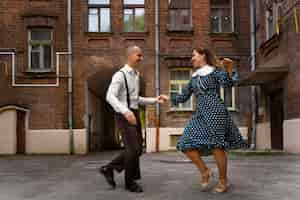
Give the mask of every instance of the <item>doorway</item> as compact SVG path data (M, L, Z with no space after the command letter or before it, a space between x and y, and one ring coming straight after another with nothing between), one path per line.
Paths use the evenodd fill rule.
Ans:
M87 97L87 105L88 121L87 123L89 152L97 152L101 151L118 149L122 148L121 138L115 123L114 112L112 108L106 101L106 92L111 80L112 74L118 69L111 68L107 68L103 67L101 70L93 74L88 78L87 83L86 93Z
M283 105L283 89L280 89L275 91L270 94L270 111L271 131L271 148L274 149L283 150L283 122L284 118Z
M17 145L16 152L18 154L25 154L26 152L26 139L25 122L26 112L21 110L17 110L17 123L16 130L17 138L16 136L17 142L16 140Z

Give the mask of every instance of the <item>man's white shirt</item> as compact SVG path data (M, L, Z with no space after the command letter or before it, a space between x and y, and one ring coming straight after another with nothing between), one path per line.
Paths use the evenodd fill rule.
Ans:
M107 102L113 107L116 112L123 114L128 111L129 111L129 109L127 105L127 94L124 76L122 72L118 71L113 75L112 80L108 89L106 97ZM157 102L157 98L143 97L139 96L139 92L140 88L139 83L139 72L132 68L128 65L126 64L123 68L119 69L124 72L127 80L130 100L130 108L133 109L138 109L139 104L145 105L148 104L153 104Z

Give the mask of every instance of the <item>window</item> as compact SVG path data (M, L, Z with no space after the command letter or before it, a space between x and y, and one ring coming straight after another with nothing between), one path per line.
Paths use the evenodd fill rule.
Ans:
M185 30L191 30L192 26L191 4L191 0L169 0L169 16L168 29L171 30L175 30L180 31L180 30L184 31Z
M273 8L269 8L266 12L266 38L267 40L273 36L275 32L275 23L273 12Z
M266 20L266 37L267 41L269 39L278 31L279 34L279 28L280 25L278 20L280 19L281 11L281 4L279 3L272 3L267 9L265 14ZM276 30L277 28L278 30Z
M228 109L228 110L235 111L236 109L236 97L235 99L236 93L236 89L235 87L229 88L225 88L221 87L220 90L220 96L222 100L223 100L225 105Z
M173 98L178 94L182 93L183 89L188 83L190 79L191 75L191 70L189 69L179 68L181 69L177 69L171 70L170 75L170 97ZM193 109L192 100L192 98L189 99L189 100L176 106L172 104L171 105L171 110L176 110L183 111L187 110L189 111Z
M145 30L145 11L144 0L124 0L123 20L123 26L124 32L144 32Z
M220 90L220 96L222 100L223 100L226 107L230 110L235 111L236 109L236 89L235 87L225 88L221 87ZM219 61L221 65L223 65L227 71L231 71L232 75L232 79L236 80L237 78L238 80L238 63L234 62L232 59L228 58L221 58Z
M29 58L29 69L34 70L50 70L52 66L53 50L53 43L52 30L48 29L33 29L29 31L28 44L29 48L29 54L28 52Z
M88 32L109 32L111 31L110 12L110 0L89 0L88 3L89 4L88 7Z
M233 32L234 30L234 13L233 0L211 0L211 31L214 33L226 33Z

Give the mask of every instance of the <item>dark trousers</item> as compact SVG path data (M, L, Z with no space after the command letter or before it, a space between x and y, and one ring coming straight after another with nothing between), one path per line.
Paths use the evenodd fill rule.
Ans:
M136 180L141 178L140 169L139 157L141 156L142 152L142 136L141 125L138 112L137 110L132 110L137 120L137 125L130 125L124 116L120 114L116 114L116 118L117 126L120 129L125 150L108 164L108 166L120 172L125 170L125 184L128 186Z

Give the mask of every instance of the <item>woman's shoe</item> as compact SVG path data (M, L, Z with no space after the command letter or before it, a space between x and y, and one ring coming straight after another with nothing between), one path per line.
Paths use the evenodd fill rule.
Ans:
M212 171L208 170L207 171L207 172L202 175L202 180L201 187L202 191L207 191L209 183L209 180L213 175Z
M214 189L214 193L224 193L228 191L229 185L228 183L222 183L220 180Z

